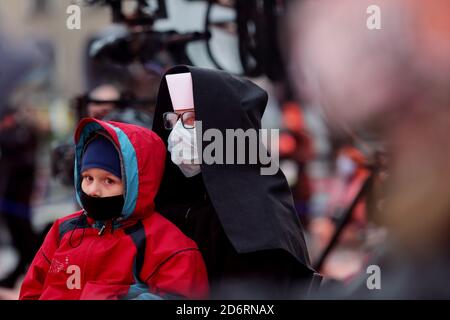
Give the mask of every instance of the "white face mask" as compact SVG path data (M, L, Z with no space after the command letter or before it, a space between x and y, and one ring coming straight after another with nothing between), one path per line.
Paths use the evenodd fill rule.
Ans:
M173 163L177 165L185 176L189 178L194 176L201 172L199 161L196 139L196 128L188 129L184 128L180 120L178 120L168 138L168 150L171 154L171 159Z

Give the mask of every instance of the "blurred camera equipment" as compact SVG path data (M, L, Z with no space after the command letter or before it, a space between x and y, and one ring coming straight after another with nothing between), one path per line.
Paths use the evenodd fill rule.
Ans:
M146 70L155 72L154 64L164 67L168 67L174 64L192 64L186 53L186 45L191 42L201 40L209 40L209 34L200 32L182 33L173 30L165 31L157 31L153 30L154 20L167 18L166 5L164 0L153 1L147 0L85 0L88 5L92 5L109 6L112 13L112 22L122 24L127 27L126 31L120 34L96 40L92 44L90 48L89 54L92 59L114 65L127 66L136 63L140 63Z

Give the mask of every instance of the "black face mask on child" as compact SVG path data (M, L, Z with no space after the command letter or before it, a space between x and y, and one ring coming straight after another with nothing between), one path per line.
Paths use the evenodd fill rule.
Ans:
M122 195L115 196L109 197L92 197L81 191L81 195L80 199L84 209L87 213L87 215L95 220L105 221L120 217L124 204L124 196Z

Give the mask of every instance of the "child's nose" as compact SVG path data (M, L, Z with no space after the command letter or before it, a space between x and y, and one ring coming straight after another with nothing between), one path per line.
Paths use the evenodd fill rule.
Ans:
M88 191L88 195L92 197L101 197L101 190L98 184L97 183L93 183L90 187Z

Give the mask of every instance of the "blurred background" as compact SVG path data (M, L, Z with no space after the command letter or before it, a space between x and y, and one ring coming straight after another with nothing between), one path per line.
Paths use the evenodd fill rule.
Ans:
M447 0L422 1L414 0L345 0L339 1L275 0L1 0L0 5L0 288L0 298L15 298L22 277L53 221L78 209L72 187L73 161L72 134L78 120L85 116L134 123L151 128L159 82L165 70L178 63L220 69L251 79L269 92L269 102L262 121L265 128L280 128L280 166L290 185L298 214L306 232L310 255L314 266L324 277L318 297L371 298L374 293L366 288L367 266L376 263L393 285L374 297L448 297L447 255L450 232L449 200L450 150L448 141L450 126L448 114L450 85L450 8ZM435 276L423 288L416 281L422 274ZM375 11L367 9L375 4Z

